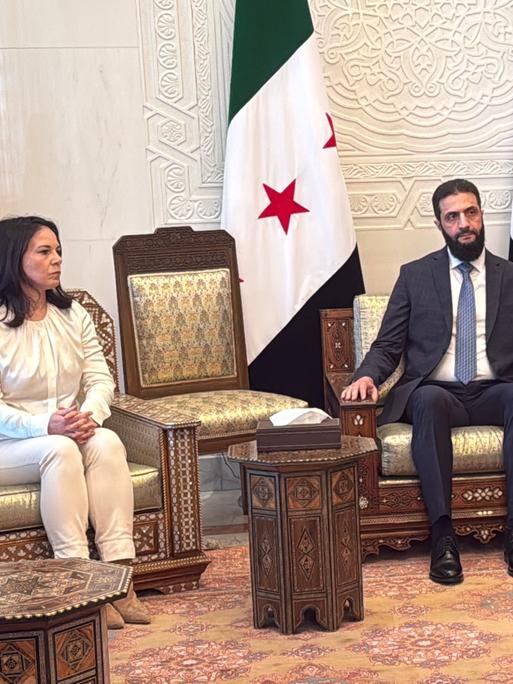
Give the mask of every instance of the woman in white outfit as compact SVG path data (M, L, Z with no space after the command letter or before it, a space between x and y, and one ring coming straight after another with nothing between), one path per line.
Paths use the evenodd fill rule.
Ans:
M100 426L109 415L114 386L91 319L85 309L62 290L60 283L62 258L58 230L51 221L32 216L0 220L0 485L12 485L41 481L41 517L55 556L89 558L86 532L89 520L95 531L95 543L102 560L130 563L135 554L133 540L133 490L124 447L115 433ZM110 628L122 627L126 622L149 623L148 613L136 597L132 585L128 597L107 605L107 621ZM76 401L81 388L85 397L80 406Z

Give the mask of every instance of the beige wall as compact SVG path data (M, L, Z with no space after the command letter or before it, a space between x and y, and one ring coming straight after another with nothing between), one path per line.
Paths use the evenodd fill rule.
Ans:
M62 228L66 259L65 284L86 287L116 315L111 245L119 234L149 231L159 224L191 224L200 229L219 225L234 0L0 0L0 214L38 212L54 218ZM475 180L483 191L489 246L504 256L507 246L513 183L513 58L511 47L513 4L508 0L430 0L311 0L336 130L341 162L350 196L368 291L389 292L401 263L440 246L441 238L432 226L430 195L437 182L456 175Z
M111 244L122 233L148 230L152 226L151 190L146 159L146 140L137 14L135 0L0 0L0 215L33 213L53 218L61 229L65 259L63 276L65 285L88 288L114 314L116 307Z

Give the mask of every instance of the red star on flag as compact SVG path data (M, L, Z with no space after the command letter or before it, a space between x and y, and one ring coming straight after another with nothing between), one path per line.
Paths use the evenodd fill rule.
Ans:
M279 220L285 234L288 234L290 219L292 214L308 212L310 210L297 203L294 198L296 178L281 192L277 191L264 183L263 186L270 201L269 205L266 207L258 217L259 219L269 217L276 216Z
M336 141L333 121L332 118L329 113L325 113L328 120L331 131L331 136L328 140L323 147L323 149L332 148L332 147L336 147Z

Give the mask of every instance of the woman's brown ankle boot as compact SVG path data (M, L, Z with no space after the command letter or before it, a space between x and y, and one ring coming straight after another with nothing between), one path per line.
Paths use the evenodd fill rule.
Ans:
M129 585L127 597L113 601L112 605L126 623L139 624L151 624L151 618L149 613L137 596L134 589L133 580ZM117 564L131 566L133 561L124 559L122 560L111 561Z

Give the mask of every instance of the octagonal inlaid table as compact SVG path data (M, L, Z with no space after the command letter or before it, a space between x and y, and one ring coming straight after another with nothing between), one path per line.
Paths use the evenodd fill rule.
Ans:
M283 633L294 633L304 621L308 613L326 630L337 630L345 618L363 620L363 600L358 495L358 462L360 458L376 451L376 442L371 438L343 436L340 448L258 452L255 441L232 445L229 449L229 457L241 465L241 484L249 518L251 569L254 627L262 627L275 623Z
M132 573L131 568L119 565L80 559L50 559L44 560L0 563L0 684L26 684L30 683L53 684L97 684L110 682L106 624L101 604L126 596Z

